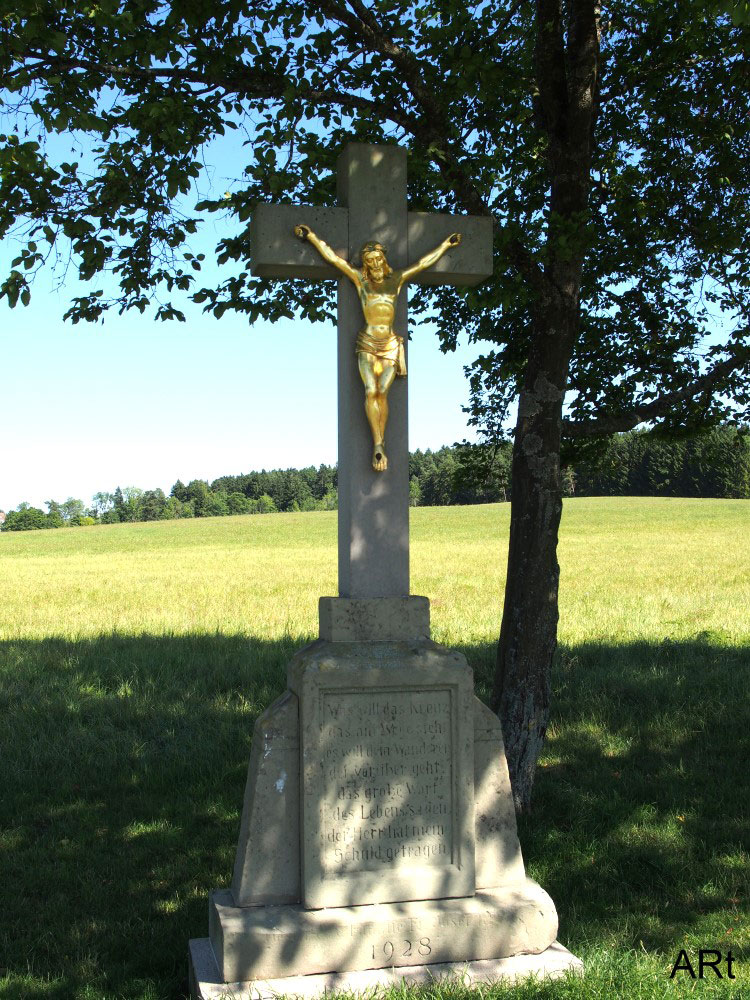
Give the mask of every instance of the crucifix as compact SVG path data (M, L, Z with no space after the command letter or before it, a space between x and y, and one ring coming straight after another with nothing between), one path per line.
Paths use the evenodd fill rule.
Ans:
M351 143L340 155L337 166L338 208L284 205L257 205L251 226L251 254L254 275L267 278L338 279L338 493L339 595L351 598L407 597L409 593L409 562L408 539L409 497L406 379L397 379L391 388L392 375L406 369L407 341L407 306L405 290L391 296L388 327L393 336L393 364L385 367L388 380L388 457L378 454L377 407L363 405L373 394L363 393L362 357L368 353L361 339L372 324L363 317L364 300L352 274L363 266L362 256L387 249L387 266L417 285L474 285L492 273L492 219L484 217L408 212L406 194L406 152L403 148ZM321 242L342 261L336 267L321 254ZM317 248L310 235L316 235Z
M408 459L405 380L387 372L392 385L387 468L374 468L372 445L382 444L381 426L364 407L360 354L376 361L392 351L392 367L405 368L406 329L405 274L422 283L475 283L491 273L492 229L491 219L411 213L406 209L406 153L398 148L349 144L338 163L339 207L257 206L251 231L253 270L264 277L339 278L338 297L339 473L339 598L320 597L320 638L297 652L286 668L288 689L256 721L231 889L210 894L209 941L191 941L191 996L208 1000L201 983L232 984L240 996L322 995L332 988L360 990L396 982L397 967L413 966L419 982L428 979L422 963L486 981L499 959L526 953L546 955L559 968L580 968L579 961L554 942L558 923L553 901L525 874L499 720L473 696L472 670L463 655L430 641L428 598L408 594ZM355 271L365 255L375 252L374 270L393 266L393 282L384 288L376 275ZM549 968L542 956L530 971L543 976Z
M399 294L408 281L440 260L444 253L461 243L461 234L453 233L432 251L404 270L395 270L388 264L385 247L377 241L366 242L360 253L361 268L353 267L305 224L295 226L295 234L301 239L310 241L322 258L352 281L362 307L364 325L357 337L355 345L359 371L365 387L365 410L373 439L373 469L377 472L386 471L385 433L388 415L388 394L396 376L406 377L404 338L394 331L395 309Z

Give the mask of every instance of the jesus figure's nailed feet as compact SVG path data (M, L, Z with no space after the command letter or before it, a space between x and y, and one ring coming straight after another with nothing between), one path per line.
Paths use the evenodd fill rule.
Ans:
M374 446L372 464L373 470L380 472L387 470L387 457L384 448L384 444L381 442Z

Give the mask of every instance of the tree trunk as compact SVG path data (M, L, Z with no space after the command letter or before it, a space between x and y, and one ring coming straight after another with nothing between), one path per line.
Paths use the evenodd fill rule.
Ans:
M510 540L504 607L492 704L502 723L516 810L529 811L537 759L541 751L549 722L551 668L557 642L559 566L556 557L561 510L560 451L563 402L571 355L579 330L581 277L587 239L586 229L592 137L598 101L599 51L598 0L536 0L535 74L538 91L534 104L536 121L546 136L550 194L543 274L536 283L531 351L520 397L513 455Z
M501 720L516 811L529 812L537 760L542 749L549 720L551 670L557 643L559 568L557 557L558 534L562 510L562 487L560 471L562 408L572 350L579 324L580 258L549 270L538 307L528 367L520 396L513 451L510 537L503 617L498 647L492 706Z
M501 719L516 811L529 810L536 763L544 741L550 712L550 673L557 642L559 566L556 553L562 505L559 459L562 393L541 370L520 396L513 456L510 540L503 618L499 643L492 706Z

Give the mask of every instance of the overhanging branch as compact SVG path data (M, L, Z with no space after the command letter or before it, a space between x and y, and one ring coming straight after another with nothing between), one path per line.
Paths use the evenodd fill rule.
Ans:
M394 66L421 113L419 119L410 130L419 141L435 150L433 160L466 211L478 215L489 215L490 211L487 203L476 188L471 177L461 162L461 151L448 138L452 128L426 81L426 72L417 56L403 46L396 44L378 22L373 11L358 0L349 0L352 10L347 9L335 0L321 0L321 7L329 17L354 32L372 53L387 58Z
M120 80L129 79L151 80L155 82L179 82L204 86L205 92L220 90L253 100L280 100L293 82L279 74L259 73L244 66L241 71L216 78L209 74L187 68L127 66L82 58L51 57L35 54L39 61L32 66L20 67L17 72L25 71L31 79L42 80L51 72L67 72L79 70L113 77ZM408 114L400 109L387 108L369 99L330 88L326 89L311 89L300 92L300 98L314 105L335 104L346 109L380 115L410 132L416 124Z
M750 347L737 352L734 356L716 364L710 371L700 376L681 388L661 395L652 401L619 414L611 415L603 415L594 419L577 421L562 420L562 435L569 439L581 439L628 431L643 423L665 416L678 405L707 391L713 391L721 380L731 374L745 370L750 374Z
M80 72L120 81L151 81L155 84L180 84L204 88L201 92L222 91L253 101L286 101L291 90L302 107L338 106L345 111L392 123L413 137L420 145L431 150L431 157L462 208L472 214L491 215L489 206L480 194L469 171L463 162L464 151L449 139L450 127L438 102L425 82L425 75L420 60L409 50L393 42L378 21L374 12L359 0L350 0L351 8L333 0L322 0L322 8L329 18L353 31L370 51L389 60L414 100L414 111L393 102L376 101L331 87L314 89L281 73L257 70L241 63L218 73L195 67L125 65L83 56L64 57L37 49L28 49L24 58L38 60L31 65L27 62L14 72L25 73L30 81L41 81L50 74ZM517 236L507 247L511 263L531 286L539 289L543 281L542 270Z
M347 0L350 10L337 0L322 0L321 5L327 16L353 31L371 52L389 59L408 89L421 113L419 117L411 116L407 129L415 139L433 152L431 157L464 210L474 215L490 215L491 211L487 202L478 191L471 176L462 162L464 151L448 138L451 128L439 103L425 82L426 74L418 57L411 51L393 41L378 21L373 10L359 0ZM521 240L516 237L509 244L509 255L513 265L530 285L539 291L543 283L542 270Z

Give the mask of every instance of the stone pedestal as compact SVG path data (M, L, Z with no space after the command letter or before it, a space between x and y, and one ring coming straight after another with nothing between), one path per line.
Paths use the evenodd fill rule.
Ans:
M482 890L465 897L309 910L301 906L236 907L230 890L211 894L209 934L219 973L224 982L277 978L335 971L360 970L439 963L456 963L545 950L556 939L557 921L554 905L546 892L529 879L497 888Z
M232 887L212 894L209 907L209 940L218 982L244 984L274 981L273 989L284 992L278 981L302 976L325 980L325 974L384 969L447 968L545 952L556 943L557 917L554 904L544 890L525 877L499 721L473 694L472 673L464 657L429 640L429 604L423 597L379 600L321 599L321 638L296 654L288 668L288 691L259 718L255 729ZM192 952L207 964L205 945L193 942ZM194 997L202 997L199 974L193 969Z
M317 974L276 979L226 983L220 979L209 939L197 939L190 942L190 987L193 1000L278 1000L282 995L317 1000L331 993L357 994L372 997L393 987L425 985L448 980L470 987L490 986L498 982L511 985L531 977L538 982L556 979L568 973L583 974L583 963L557 941L541 954L520 954L506 958L456 963L448 963Z

